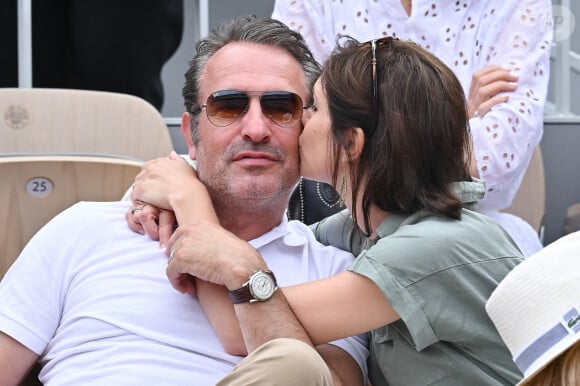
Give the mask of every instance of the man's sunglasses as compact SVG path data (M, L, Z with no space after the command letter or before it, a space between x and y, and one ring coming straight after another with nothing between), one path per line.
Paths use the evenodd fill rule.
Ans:
M294 93L286 91L273 91L263 92L228 90L221 90L213 93L209 96L205 104L200 106L200 110L205 108L207 117L210 122L216 126L223 127L229 126L242 118L245 113L249 110L250 101L251 97L258 96L263 114L279 126L284 127L293 127L299 124L302 117L303 110L306 109L300 96Z

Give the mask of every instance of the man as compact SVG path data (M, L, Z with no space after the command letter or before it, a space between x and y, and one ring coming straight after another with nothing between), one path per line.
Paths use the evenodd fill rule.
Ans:
M356 337L317 347L328 367L312 347L312 342L291 311L278 287L330 276L345 269L353 256L317 243L304 224L284 220L288 198L299 177L298 142L303 107L319 69L300 36L274 19L240 18L223 25L199 43L183 89L186 109L181 126L190 147L190 155L198 161L198 173L210 192L221 224L234 234L248 241L263 254L273 272L254 272L229 288L250 356L230 374L242 357L226 353L203 310L213 303L198 301L184 279L186 294L173 290L165 274L167 260L156 242L128 230L123 215L128 203L79 203L56 217L31 240L0 285L0 384L17 384L38 357L43 367L39 377L44 383L79 384L181 384L214 385L223 378L220 385L249 384L301 384L361 384L366 376L364 339ZM216 290L206 283L196 283L201 300L202 292ZM181 201L189 199L176 190L168 196ZM271 365L282 359L290 365L284 367Z

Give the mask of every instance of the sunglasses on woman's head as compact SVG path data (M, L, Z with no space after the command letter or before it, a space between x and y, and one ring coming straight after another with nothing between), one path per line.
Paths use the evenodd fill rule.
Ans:
M372 87L374 107L377 111L379 103L379 94L378 96L379 81L377 65L377 51L379 47L392 45L394 40L399 40L388 35L388 37L378 39L374 39L369 41L357 44L357 47L365 48L370 46L371 50L371 61ZM377 121L372 129L373 130L368 132L372 135L376 130Z
M390 36L379 39L374 39L370 41L361 44L362 46L371 45L371 53L372 57L371 61L372 71L372 79L373 95L375 100L375 104L378 104L378 86L377 63L377 58L376 54L378 47L388 45L393 43L393 37Z
M251 97L257 96L259 99L262 113L276 124L282 127L294 127L300 122L303 110L307 108L303 103L299 95L286 91L269 91L265 92L251 91L225 90L221 90L213 93L209 96L205 104L200 106L200 110L205 108L207 117L210 122L216 126L221 127L225 127L230 125L241 119L248 112Z

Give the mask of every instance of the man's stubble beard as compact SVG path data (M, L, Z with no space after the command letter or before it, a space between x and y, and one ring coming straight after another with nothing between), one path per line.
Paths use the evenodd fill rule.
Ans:
M207 188L217 212L221 207L226 214L228 210L248 210L279 207L280 205L287 206L290 195L298 181L300 169L298 160L292 161L284 150L271 144L251 144L241 141L235 141L230 144L219 158L214 157L211 153L206 153L206 149L201 142L197 142L198 176ZM269 170L265 176L262 168L257 167L252 176L252 170L244 170L242 174L237 173L231 169L232 162L227 162L242 150L252 150L268 152L274 155L276 159L283 160L278 169L273 173Z
M253 176L249 174L242 176L231 176L216 170L211 171L205 170L198 170L200 180L202 181L207 188L216 209L221 208L225 211L241 209L242 210L255 210L266 209L281 205L286 206L290 195L298 181L298 167L292 171L286 170L280 170L276 175L271 175L267 178L260 176Z

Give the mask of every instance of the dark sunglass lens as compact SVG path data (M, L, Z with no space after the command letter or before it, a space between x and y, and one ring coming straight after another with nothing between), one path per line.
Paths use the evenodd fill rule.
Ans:
M296 94L288 92L270 92L263 94L260 100L263 113L273 121L281 126L287 127L295 125L301 119L302 105L301 98Z
M231 124L238 120L246 111L249 105L249 98L245 93L234 91L220 91L212 94L207 101L207 117L214 125L223 127Z

